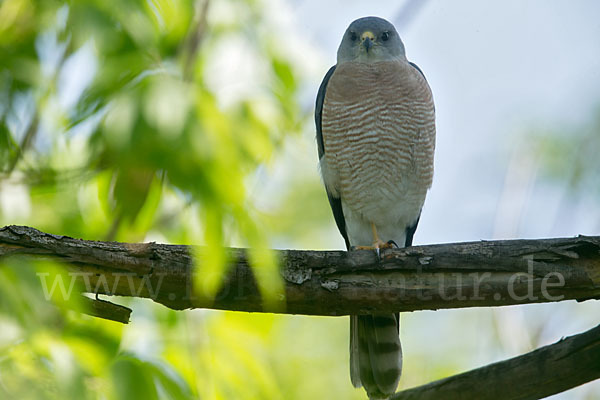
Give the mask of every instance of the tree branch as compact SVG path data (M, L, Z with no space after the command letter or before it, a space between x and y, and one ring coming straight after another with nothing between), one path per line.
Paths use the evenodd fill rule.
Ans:
M496 363L395 394L392 400L436 400L440 399L451 400L493 400L497 399L510 400L531 400L543 398L566 390L596 379L600 378L600 324L594 328L583 333L563 339L552 345L546 346L521 356Z
M129 322L132 310L127 307L109 302L101 299L93 299L82 295L80 302L88 314L97 317L126 324Z
M382 312L399 312L448 308L494 306L557 301L573 299L580 301L600 298L600 237L580 237L576 238L496 241L433 245L387 250L378 258L375 252L366 250L353 252L281 250L277 251L281 264L281 273L285 283L284 309L286 313L316 315L340 315ZM258 312L263 311L260 293L243 249L227 249L231 266L215 299L203 294L202 286L195 286L203 279L192 278L193 260L190 246L149 243L135 244L81 240L44 233L30 227L8 226L0 229L0 256L23 255L53 259L66 264L71 272L71 277L82 283L86 292L101 294L150 298L172 309L205 308ZM202 249L194 247L198 265L202 267Z
M397 312L449 308L495 306L568 300L600 299L600 237L579 237L575 238L528 240L489 241L421 246L383 251L380 258L372 251L309 251L287 250L277 251L280 262L280 273L285 282L285 298L281 300L284 312L293 314L326 315ZM227 249L229 269L215 298L205 295L202 289L203 265L202 248L151 243L132 244L81 240L44 233L30 227L8 226L0 229L0 257L25 256L55 260L68 266L71 278L81 282L82 292L150 298L172 309L209 308L239 311L270 311L263 308L260 294L244 249ZM597 378L600 373L600 326L587 332L516 358L398 393L395 399L496 399L533 399L559 392ZM127 323L130 310L107 302L102 303L89 299L93 304L92 315Z

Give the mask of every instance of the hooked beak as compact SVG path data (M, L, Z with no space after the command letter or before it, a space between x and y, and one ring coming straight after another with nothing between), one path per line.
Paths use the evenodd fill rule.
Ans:
M370 38L366 38L363 42L363 46L365 47L367 54L372 47L373 45L373 43Z
M368 53L373 46L374 44L375 36L372 32L368 31L365 31L361 36L361 38L362 44L366 51Z

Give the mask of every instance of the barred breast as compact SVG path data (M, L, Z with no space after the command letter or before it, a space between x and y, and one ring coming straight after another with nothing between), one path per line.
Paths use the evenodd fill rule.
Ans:
M340 198L352 212L377 225L396 223L412 224L418 215L433 179L433 158L435 143L435 119L432 95L425 78L406 61L388 61L375 63L348 62L338 65L328 84L323 108L322 131L325 153L321 163L323 177L329 191Z

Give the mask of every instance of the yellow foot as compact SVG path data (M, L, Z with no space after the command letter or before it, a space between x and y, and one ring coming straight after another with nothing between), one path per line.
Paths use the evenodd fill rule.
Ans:
M375 242L370 246L353 246L352 249L355 250L376 250L393 248L395 247L392 241L387 243L380 240L379 240Z
M371 225L374 241L371 246L354 246L350 249L355 250L375 250L379 257L380 253L380 250L394 248L399 247L393 241L385 242L379 239L375 225L372 222Z

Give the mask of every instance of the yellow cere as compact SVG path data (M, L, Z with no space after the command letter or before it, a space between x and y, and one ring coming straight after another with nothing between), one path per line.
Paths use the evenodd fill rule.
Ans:
M361 40L364 41L367 37L371 39L373 42L375 39L375 35L370 31L365 31L361 36Z

